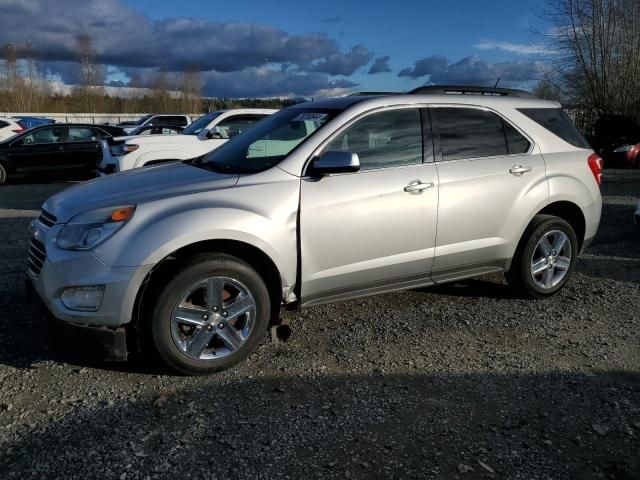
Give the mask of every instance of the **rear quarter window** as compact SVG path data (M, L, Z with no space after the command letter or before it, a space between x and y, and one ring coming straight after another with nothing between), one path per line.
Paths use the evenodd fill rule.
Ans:
M523 108L517 110L521 113L525 115L549 131L575 147L587 149L592 148L565 112L559 108Z

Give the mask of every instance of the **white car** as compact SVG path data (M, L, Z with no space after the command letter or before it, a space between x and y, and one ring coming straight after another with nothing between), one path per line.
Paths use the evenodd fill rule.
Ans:
M144 126L177 126L186 127L192 123L190 115L172 114L150 114L142 117L136 121L127 121L119 123L117 126L121 127L127 134L138 128Z
M213 112L200 118L190 125L180 135L155 135L124 137L102 141L102 159L98 166L100 176L153 164L184 160L201 156L215 149L224 143L230 138L246 130L255 123L277 111L272 109L235 109Z
M5 117L0 117L0 142L7 140L11 138L24 130L24 128L20 125L16 119Z

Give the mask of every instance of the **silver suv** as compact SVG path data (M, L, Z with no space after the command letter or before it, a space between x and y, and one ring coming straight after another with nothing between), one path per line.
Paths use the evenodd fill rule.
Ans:
M188 161L133 170L80 184L47 200L39 218L32 225L28 273L32 284L52 316L98 337L113 357L122 359L134 349L151 346L172 369L189 374L207 373L231 366L245 357L255 348L282 307L298 308L396 290L427 286L503 270L509 283L523 296L539 299L555 294L569 281L578 255L595 236L601 213L601 161L558 105L515 90L424 87L408 94L360 95L306 103L282 110L205 156Z

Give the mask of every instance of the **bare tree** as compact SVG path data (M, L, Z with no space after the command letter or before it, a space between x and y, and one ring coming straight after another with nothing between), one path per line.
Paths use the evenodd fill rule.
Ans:
M563 93L582 105L606 113L619 113L640 119L640 27L637 20L640 14L640 0L550 0L544 17L551 22L552 28L547 37L552 54L549 58L553 72L557 73L554 78Z
M87 112L95 112L97 99L103 95L103 91L102 87L106 74L104 66L96 63L96 54L93 39L89 34L83 34L76 37L76 48L79 64L80 94L83 98L83 110Z
M184 113L197 113L201 110L202 92L202 81L200 69L195 65L190 65L179 75L177 88L180 94L179 110Z

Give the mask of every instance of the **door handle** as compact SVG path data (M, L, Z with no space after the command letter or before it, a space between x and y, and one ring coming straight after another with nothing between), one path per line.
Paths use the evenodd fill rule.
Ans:
M531 171L532 167L528 166L518 165L514 165L509 171L509 173L514 174L512 175L520 176Z
M404 191L411 194L419 194L423 191L432 188L436 185L432 182L428 182L424 183L420 181L414 181L405 187L404 186Z

